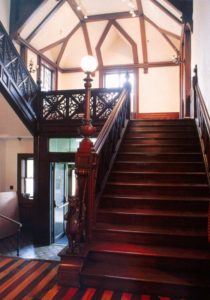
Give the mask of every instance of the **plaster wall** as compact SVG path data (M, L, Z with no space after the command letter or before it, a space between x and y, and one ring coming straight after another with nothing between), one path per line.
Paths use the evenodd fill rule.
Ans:
M9 24L10 8L10 0L0 0L0 7L1 5L0 14L0 19L2 23L7 31L8 33L9 31Z
M0 160L1 158L0 165L1 170L0 175L0 192L2 192L9 191L11 185L13 186L13 190L16 191L17 189L17 154L20 153L33 153L33 139L25 139L19 140L16 138L12 139L8 139L0 140Z
M210 9L210 0L193 0L193 23L192 48L192 69L197 63L198 71L198 78L199 82L198 82L208 110L210 113L210 54L209 56L210 50L210 41L209 37L210 27L210 19L209 15Z

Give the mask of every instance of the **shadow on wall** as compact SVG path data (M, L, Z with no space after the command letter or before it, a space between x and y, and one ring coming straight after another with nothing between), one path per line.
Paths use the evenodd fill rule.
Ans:
M19 216L18 201L16 192L1 192L0 195L0 239L7 237L16 233L18 228L19 227L15 224L14 224L8 220L2 219L1 214L12 219L19 221Z

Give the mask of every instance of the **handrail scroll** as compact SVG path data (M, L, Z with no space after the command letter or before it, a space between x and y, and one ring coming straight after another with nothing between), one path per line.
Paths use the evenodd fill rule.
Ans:
M69 243L68 253L79 254L84 242L89 242L92 238L92 231L95 221L96 210L99 198L104 186L116 154L128 121L130 116L130 85L127 83L120 93L119 99L105 123L97 138L95 145L91 142L90 138L86 136L81 142L78 150L76 154L76 195L69 200L69 210L66 216L67 224L67 235Z

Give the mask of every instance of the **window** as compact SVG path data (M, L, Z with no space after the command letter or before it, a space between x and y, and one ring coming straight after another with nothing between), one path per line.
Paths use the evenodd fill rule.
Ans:
M29 156L26 154L19 154L18 157L18 191L24 199L33 199L34 193L34 161L33 157Z
M54 85L55 77L55 73L53 69L51 67L44 63L41 63L41 90L44 91L49 91L54 89L55 83Z
M73 152L71 153L77 152L77 150L79 147L79 145L82 140L82 138L50 138L49 141L49 152L58 152L62 153ZM96 138L91 138L90 140L94 143L96 140Z
M135 111L134 110L134 100L133 102L134 94L134 80L135 80L133 71L121 70L119 71L114 71L106 72L104 75L104 87L107 88L119 88L123 87L123 86L126 81L127 72L129 75L129 81L131 85L131 112Z

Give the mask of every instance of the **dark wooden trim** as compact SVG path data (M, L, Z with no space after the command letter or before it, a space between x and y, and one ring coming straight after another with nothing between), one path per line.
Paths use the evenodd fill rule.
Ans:
M172 13L167 9L160 3L156 0L149 0L157 7L169 17L174 20L177 24L181 25L182 23L183 22L179 19Z
M138 10L138 14L139 16L143 16L143 11L142 0L136 0L136 2Z
M36 49L30 44L26 41L20 37L18 37L17 41L16 39L17 43L25 45L26 47L39 56L47 62L47 63L55 68L59 68L57 69L62 72L62 70L58 65L54 63L39 51Z
M27 65L27 61L28 51L26 50L28 50L26 46L22 44L20 46L20 55L25 64L26 65Z
M80 21L82 21L84 18L84 16L82 12L83 11L77 10L77 4L75 0L67 0L68 3L71 8L74 12L76 16L77 16Z
M101 53L100 49L110 29L113 23L112 21L109 21L104 30L100 38L96 47L96 51L99 67L102 67L103 66L103 62Z
M139 98L140 93L139 92L140 88L139 77L140 77L139 75L139 71L137 68L135 71L136 86L135 91L136 91L136 95L133 96L136 96L136 111L133 113L135 113L135 117L136 119L136 115L140 110L140 102L139 104L140 96Z
M127 41L131 44L133 53L133 60L135 64L138 63L138 54L137 45L136 43L130 36L120 25L120 24L115 21L113 21L113 24L117 29L124 37Z
M76 31L80 28L81 24L82 23L78 23L68 35L63 43L62 47L60 51L57 59L56 63L58 66L62 58L64 52L69 41L69 40Z
M179 119L179 112L169 112L165 113L137 113L136 116L137 119Z
M84 21L88 23L91 22L102 21L109 20L113 20L122 19L133 18L129 12L122 12L118 13L102 14L96 15L92 15L88 16L88 18ZM138 11L135 11L136 15L137 18L138 16Z
M143 63L146 64L148 63L148 58L147 47L146 32L145 25L145 21L143 17L140 17L139 22L140 20L140 29L141 35L142 49L143 59ZM146 73L148 72L148 68L146 66L144 69L145 74Z
M149 23L155 27L159 32L164 33L178 40L182 39L181 38L180 36L164 29L160 27L149 18L145 16L144 15L144 19Z
M66 38L65 37L57 41L52 43L45 47L39 50L39 52L43 53L51 49L52 48L53 48L60 44L64 42Z
M116 28L127 40L131 45L133 53L133 59L135 64L138 63L138 57L137 46L133 39L129 36L119 24L115 20L113 21L109 21L103 33L102 34L100 39L96 47L96 51L99 65L100 66L98 67L103 66L103 62L101 52L101 47L112 25L116 27Z
M175 51L178 55L179 53L179 51L173 43L168 37L165 33L161 32L162 35L165 39Z
M30 42L34 37L43 27L48 20L55 15L55 14L60 7L64 4L66 0L62 0L58 2L58 3L47 15L37 26L30 34L26 39L27 42Z
M147 68L164 67L168 67L170 66L177 67L177 64L171 61L162 61L158 62L149 62L146 64L142 63L134 64L116 65L102 66L104 65L99 66L97 70L101 71L106 70L104 71L115 69L134 69ZM82 72L82 69L78 67L79 68L69 68L61 69L61 73L67 73Z
M19 19L19 16L16 20L16 16L17 12L19 14L22 7L22 5L20 5L21 1L15 0L16 1L12 0L14 1L9 1L11 2L10 7L11 5L10 16L10 37L13 38L21 31L27 26L31 19L32 18L39 14L43 6L48 0L36 1L38 0L32 2L31 4L32 10L28 11L29 14L25 15L24 19ZM35 5L35 6L33 5L34 3Z
M87 51L89 55L93 55L92 49L91 45L88 31L86 23L82 23L82 28L85 41Z

